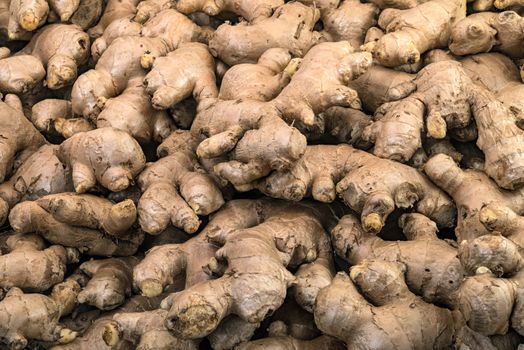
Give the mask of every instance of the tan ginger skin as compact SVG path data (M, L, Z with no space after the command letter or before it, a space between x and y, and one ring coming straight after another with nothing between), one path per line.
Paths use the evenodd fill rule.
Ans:
M40 147L46 143L45 139L24 115L21 109L21 102L15 95L6 95L5 102L0 100L0 133L3 137L0 147L0 183L3 183L10 175L14 166L22 163L32 154L37 151Z
M261 349L284 350L295 350L293 349L312 350L320 349L329 350L345 350L343 343L331 337L322 335L312 340L302 340L294 338L290 336L283 336L269 337L244 343L237 347L238 350L257 350Z
M189 14L201 11L210 16L215 16L222 12L232 12L242 17L249 22L255 23L271 16L276 9L284 4L284 0L264 0L260 1L240 0L226 0L222 1L206 0L180 0L176 2L175 8L182 13Z
M77 193L84 193L93 189L97 183L110 190L116 192L126 189L145 166L145 157L137 141L126 132L111 128L103 128L85 132L77 133L60 145L58 157L62 162L71 167L73 184Z
M115 258L99 260L91 260L80 265L80 270L91 277L87 284L79 294L77 298L79 303L85 303L96 307L102 310L111 310L123 304L127 297L131 296L132 292L132 277L133 269L139 261L136 257L126 257L122 258Z
M78 262L79 254L77 250L73 248L65 248L58 245L54 245L46 248L43 239L36 235L12 235L7 240L7 244L9 251L7 254L0 256L0 287L6 290L15 287L31 292L43 292L50 288L56 284L63 281L66 270L66 264Z
M23 349L27 346L29 338L42 341L66 343L73 341L76 337L76 333L60 325L58 320L61 316L61 305L60 300L55 300L51 297L41 294L24 294L19 288L12 288L0 303L0 335L3 343L7 344L10 349Z
M483 12L470 15L455 24L452 28L449 44L449 48L452 53L458 55L466 55L494 51L500 52L512 58L524 58L524 49L522 42L524 39L524 19L513 11L498 12Z
M206 98L214 98L218 96L218 91L215 80L215 63L205 44L199 43L182 43L175 51L171 52L166 56L157 58L154 62L151 70L146 76L143 81L146 91L151 97L151 103L155 109L166 109L171 107L185 99L191 96L198 102Z
M457 222L455 233L459 242L472 239L489 233L494 229L506 235L511 239L524 246L524 239L519 229L521 224L516 213L521 213L524 209L524 203L522 199L522 188L514 191L507 191L498 187L484 172L472 170L463 170L448 156L440 154L433 157L425 164L424 171L433 182L448 193L453 199L457 206Z
M524 160L520 151L512 145L524 142L524 133L516 124L518 118L510 111L509 107L501 102L486 88L473 83L459 62L449 61L440 61L429 65L420 71L414 80L405 82L389 92L390 98L398 101L388 106L386 114L369 128L367 138L375 143L374 153L378 156L403 161L410 159L420 144L420 135L423 128L423 118L426 113L426 126L429 136L439 139L446 137L447 129L466 128L471 122L471 118L475 119L478 136L476 144L485 156L485 172L496 181L499 186L506 189L514 189L520 187L524 181ZM401 121L403 128L397 129L390 126L398 124L397 119ZM437 80L441 84L433 84ZM410 142L406 142L408 134ZM392 136L393 131L396 135Z
M233 314L250 323L258 323L283 304L287 288L295 283L300 284L302 279L297 279L285 268L311 263L318 258L331 257L329 241L320 222L320 217L330 219L328 212L321 213L311 209L284 203L280 205L276 202L275 212L267 217L262 223L255 222L255 226L229 232L215 232L207 237L222 246L215 254L217 262L227 261L227 267L222 277L194 285L182 291L171 295L163 301L162 307L170 310L166 319L166 327L178 337L193 339L201 338L212 332L226 316ZM317 291L329 284L332 272L328 264L322 264L325 272L330 278L314 280L317 284ZM310 288L298 285L294 288Z
M208 30L199 27L185 16L172 9L168 9L161 12L145 24L141 29L142 36L119 37L111 43L98 60L96 66L79 77L73 86L71 98L73 113L96 120L96 116L100 113L106 100L113 98L123 93L128 86L134 86L136 78L141 80L146 73L143 67L150 68L152 59L162 56L177 48L180 43L191 41L201 41L206 42L209 34Z
M8 216L10 209L19 202L26 200L33 200L49 194L59 193L73 191L73 186L70 177L70 169L64 166L59 160L57 156L58 150L58 146L54 145L44 145L24 161L10 178L10 179L0 184L0 224L4 223Z
M21 233L29 233L34 232L39 234L52 243L78 248L81 252L93 255L110 256L125 256L134 254L143 239L143 234L131 228L136 220L136 208L131 200L126 200L117 204L103 198L85 194L62 193L60 194L48 195L34 201L26 201L18 204L10 211L9 222L15 231Z
M95 38L99 38L104 32L107 27L113 22L119 19L127 17L131 17L135 15L137 9L136 8L137 4L141 1L135 0L109 0L106 5L104 11L97 24L97 25L91 28L87 31L90 37Z
M148 165L139 176L137 180L139 187L143 193L138 202L138 210L139 222L143 230L150 234L158 234L165 230L170 224L181 228L188 233L195 233L201 223L197 215L209 215L218 209L225 203L218 183L207 173L196 157L195 152L198 142L188 132L180 131L174 133L167 138L165 142L158 147L157 152L161 158L155 162Z
M372 52L375 59L382 65L388 67L400 66L407 63L412 64L418 62L421 54L432 49L446 47L451 34L452 25L461 19L465 17L465 4L456 0L431 0L413 8L404 10L389 8L382 11L378 20L379 25L387 33L375 42L370 42L362 47L367 51ZM426 14L432 14L429 20Z
M380 159L368 153L355 149L348 145L319 145L308 146L304 157L289 171L276 172L253 185L270 197L298 201L308 195L321 202L333 202L337 195L352 209L360 213L364 229L369 232L380 232L388 216L396 207L407 208L414 206L416 211L427 216L437 223L438 227L451 227L455 219L455 208L449 197L415 169L397 162ZM388 168L388 172L384 173L381 169ZM374 181L369 182L372 173Z
M241 63L255 63L264 52L271 48L281 47L289 50L294 57L303 57L309 49L321 41L322 34L312 30L321 15L317 9L303 5L297 2L291 2L283 5L276 9L271 17L260 20L253 24L246 22L242 22L236 25L222 24L215 32L209 43L210 51L223 62L231 66Z
M456 303L466 320L469 327L475 331L485 335L506 334L510 326L522 335L524 331L524 260L521 254L522 248L500 235L487 235L468 241L463 241L459 249L461 260L472 276L466 278L460 289Z
M441 308L425 302L409 290L404 279L406 268L402 263L376 260L368 260L352 267L349 276L342 272L338 273L330 286L320 291L315 304L315 321L320 330L345 342L348 349L362 348L377 349L446 349L453 341L454 335L464 324L459 312ZM356 338L354 334L361 334Z
M447 242L438 238L437 234L438 230L436 224L421 214L415 213L401 215L399 223L409 241L386 241L377 236L365 232L360 225L359 219L352 215L345 215L331 233L332 242L336 253L352 265L358 265L366 259L373 259L403 263L406 267L406 282L412 292L422 297L426 302L435 304L453 306L454 294L459 287L464 276L464 270L457 256L457 249L453 247Z

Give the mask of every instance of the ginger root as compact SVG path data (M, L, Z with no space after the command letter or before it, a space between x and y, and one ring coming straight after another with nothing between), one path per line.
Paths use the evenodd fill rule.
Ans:
M180 0L176 2L175 8L182 13L189 14L202 11L203 12L210 16L215 16L222 12L232 12L242 17L249 22L255 23L271 16L278 7L285 4L283 0L262 0L258 1L244 0L227 0L218 2L211 0Z

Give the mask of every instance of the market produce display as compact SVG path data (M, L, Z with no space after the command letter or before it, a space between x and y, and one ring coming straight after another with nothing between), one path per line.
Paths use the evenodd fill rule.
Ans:
M524 350L524 2L520 0L0 0L0 350L210 350L448 350Z

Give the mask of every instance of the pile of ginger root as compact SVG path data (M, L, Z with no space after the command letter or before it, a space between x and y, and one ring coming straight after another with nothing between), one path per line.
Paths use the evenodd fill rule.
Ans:
M0 0L0 350L42 349L61 350L195 350L199 349L236 350L411 350L442 349L524 350L524 0L62 0Z

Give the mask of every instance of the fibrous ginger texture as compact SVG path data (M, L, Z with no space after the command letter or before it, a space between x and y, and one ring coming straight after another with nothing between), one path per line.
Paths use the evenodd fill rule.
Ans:
M449 194L457 205L457 223L455 231L458 241L469 240L487 234L491 232L481 223L482 217L485 222L498 223L501 229L505 223L511 222L504 218L508 210L520 213L524 210L523 189L510 192L499 188L496 183L487 177L483 172L472 170L462 170L449 156L438 154L428 160L424 168L425 172L432 181ZM493 205L501 210L488 212L484 211L484 216L482 208L487 205ZM512 231L508 230L511 236Z
M17 287L30 292L43 292L63 280L66 272L66 264L78 262L79 254L75 249L54 245L46 248L43 239L39 236L28 234L30 235L12 235L7 240L7 245L10 253L0 256L0 287L7 290L13 287Z
M451 344L456 331L462 324L459 313L427 303L410 291L404 280L406 268L402 263L376 260L367 260L361 264L351 267L350 276L342 272L338 273L330 286L320 291L315 304L315 321L320 330L345 342L348 350L365 348L380 349L445 349Z
M382 11L378 20L379 25L387 33L375 42L365 45L365 49L373 53L374 57L381 65L389 67L399 66L407 63L412 64L418 62L421 54L432 49L446 47L451 33L452 24L465 17L465 5L462 1L452 0L431 0L413 8L404 10L389 8Z
M437 226L433 222L419 213L401 215L399 222L408 241L387 241L363 230L358 219L352 215L343 216L338 224L331 233L332 242L337 254L346 260L352 265L358 265L366 259L374 259L402 263L407 267L406 276L406 282L412 292L423 297L425 302L453 306L453 294L459 287L464 274L462 266L457 257L457 249L437 237Z
M271 16L278 7L285 4L283 0L261 0L257 1L247 0L226 0L222 1L206 0L180 0L176 2L175 8L182 13L189 14L196 12L203 12L210 16L215 16L222 12L232 12L242 17L249 22L257 22Z
M371 54L364 52L355 52L348 41L322 43L314 46L303 58L297 71L292 77L290 82L272 102L282 115L284 119L290 122L296 121L308 126L313 125L317 114L333 106L349 107L360 107L356 91L347 86L350 81L357 78L365 72L372 63Z
M132 227L136 220L136 208L132 201L128 200L115 204L108 200L103 198L85 194L81 195L73 193L61 193L42 197L34 201L26 201L18 204L10 211L9 222L15 231L21 233L35 232L40 234L47 240L53 243L77 248L81 251L92 255L111 256L125 256L134 254L143 239L143 235Z
M49 297L42 294L24 294L19 288L12 288L0 303L0 336L4 344L7 344L10 349L24 349L30 339L53 342L61 342L66 343L74 340L76 333L64 327L59 324L60 312L60 306L56 301Z
M210 51L225 63L231 66L241 63L256 63L260 56L269 49L278 47L288 49L293 56L298 57L304 56L310 48L319 43L322 37L321 33L314 31L313 27L320 17L320 13L317 9L303 5L297 2L291 2L278 7L271 17L260 20L253 24L246 22L241 22L235 25L227 24L221 25L215 32L209 43Z
M414 209L435 221L439 227L452 227L455 216L455 209L451 199L414 168L389 160L382 160L368 153L355 149L348 145L318 145L308 146L304 157L289 171L275 172L257 184L256 188L272 197L298 201L310 194L314 199L324 202L333 202L337 195L352 209L360 213L364 229L369 232L379 232L383 226L387 217L397 207Z
M203 99L217 97L218 93L215 80L215 62L208 50L207 46L201 43L185 43L180 45L177 49L166 56L157 58L154 62L151 70L144 79L143 83L146 88L146 92L151 96L151 102L154 108L159 109L166 109L171 107L180 102L184 99L191 96L198 102Z
M524 58L524 46L521 44L524 39L524 19L513 11L498 12L486 12L476 13L469 16L456 23L452 28L449 45L449 48L452 53L458 55L466 55L492 51L497 51L514 58Z
M85 262L80 266L80 270L89 276L90 280L77 297L79 303L86 303L94 306L102 310L111 310L123 304L126 298L130 296L132 292L132 275L134 266L138 263L138 259L134 257L126 257L122 258L115 258L100 260L92 260Z
M194 233L198 229L200 222L198 215L208 215L220 208L224 202L219 185L205 170L196 157L195 152L198 142L187 132L182 131L173 133L157 150L157 154L162 158L148 165L138 178L138 184L143 193L139 200L138 207L139 222L143 230L151 234L158 234L167 228L170 224L183 229L188 233Z
M62 162L71 167L73 184L76 192L83 193L93 189L98 183L111 191L116 192L126 189L145 166L145 157L139 144L126 132L111 128L103 128L85 132L77 133L62 143L59 150L59 158Z
M244 343L237 347L238 350L262 350L266 349L277 350L292 350L296 349L307 350L314 350L318 349L331 350L344 350L345 346L339 341L331 337L323 335L312 340L302 340L294 338L290 336L281 336L269 337Z
M68 192L74 190L70 176L70 170L57 158L58 146L52 145L44 145L24 161L10 178L10 179L0 184L0 224L4 223L8 216L10 209L16 204L25 200L33 200L49 194Z
M252 227L237 230L208 233L209 239L222 247L214 254L218 263L227 261L227 267L222 277L194 285L181 292L174 293L163 301L163 308L170 309L166 321L166 327L177 336L184 338L195 339L205 336L212 332L226 316L233 314L250 323L258 323L283 304L287 289L295 282L295 278L286 268L313 262L331 249L330 245L321 223L321 218L329 220L329 211L318 211L297 205L276 202L274 206L270 200L266 205L269 215L261 222L255 222ZM257 212L252 218L260 217ZM329 279L321 288L328 285ZM302 283L298 278L297 283Z

